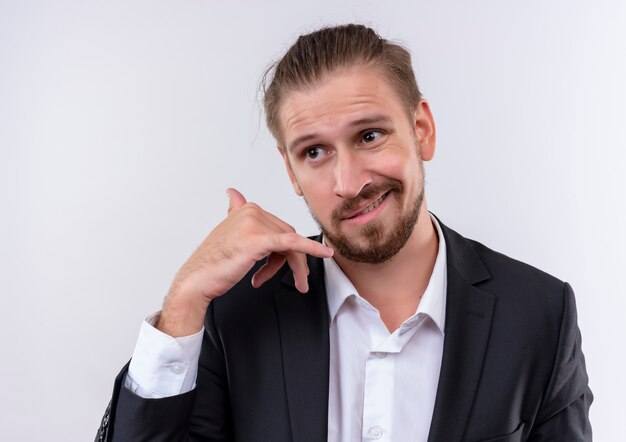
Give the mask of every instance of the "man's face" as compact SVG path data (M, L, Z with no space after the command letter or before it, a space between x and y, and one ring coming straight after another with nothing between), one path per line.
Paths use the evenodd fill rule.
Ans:
M420 214L424 196L424 176L422 160L428 160L433 156L435 139L434 124L427 103L421 102L410 116L383 74L371 67L354 67L347 70L330 74L312 89L289 92L283 100L280 110L280 119L284 143L280 148L295 191L303 197L328 242L344 257L353 261L375 263L386 261L397 253L410 238Z

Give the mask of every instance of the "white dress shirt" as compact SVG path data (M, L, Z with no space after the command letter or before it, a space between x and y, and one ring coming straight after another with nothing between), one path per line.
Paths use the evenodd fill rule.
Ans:
M438 222L431 216L439 238L438 254L428 285L416 312L392 333L388 331L376 309L358 294L353 285L332 258L324 259L325 279L330 321L329 337L330 343L328 440L333 442L380 441L407 441L426 442L432 417L442 358L444 337L447 275L445 240ZM145 398L160 398L184 393L194 388L202 339L203 331L188 337L172 338L153 327L157 314L147 318L143 323L125 382L125 387Z
M415 314L403 322L398 329L390 333L383 322L377 309L360 296L354 287L332 258L324 259L325 276L330 318L330 358L328 440L333 442L382 441L407 441L426 442L433 412L442 358L445 321L446 287L446 259L445 240L436 219L431 216L439 237L438 253L428 285Z

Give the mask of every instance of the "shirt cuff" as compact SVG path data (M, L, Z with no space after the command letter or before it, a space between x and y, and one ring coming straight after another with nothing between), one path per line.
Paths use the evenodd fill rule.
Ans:
M160 331L154 327L159 317L160 311L146 318L142 324L131 362L124 383L125 387L141 397L146 398L160 398L183 394L195 388L196 379L204 329L193 335L176 338L170 336Z

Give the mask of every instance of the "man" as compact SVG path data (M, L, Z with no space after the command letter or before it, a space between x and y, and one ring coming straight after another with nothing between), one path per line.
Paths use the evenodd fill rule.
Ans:
M320 30L300 38L274 67L272 80L265 92L265 112L295 192L305 199L323 234L314 240L297 235L292 227L229 188L229 216L212 231L176 275L161 312L144 323L132 360L117 377L112 400L97 436L102 440L310 441L591 441L588 411L591 401L571 286L459 235L428 212L424 191L423 162L433 158L436 138L432 113L417 88L408 52L363 26L349 25Z

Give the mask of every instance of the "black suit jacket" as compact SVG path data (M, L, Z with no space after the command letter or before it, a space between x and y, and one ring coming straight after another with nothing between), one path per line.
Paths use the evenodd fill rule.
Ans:
M577 320L574 296L569 284L463 237L441 224L446 242L448 285L443 360L428 442L592 441L588 410L593 398L588 383ZM329 317L321 259L309 257L310 289L309 294L300 294L294 287L292 274L286 266L271 280L258 289L251 289L250 278L255 269L228 293L212 302L208 310L196 388L188 393L165 399L142 399L122 386L127 367L117 377L111 401L95 440L124 441L270 441L321 442L327 440L329 364Z

